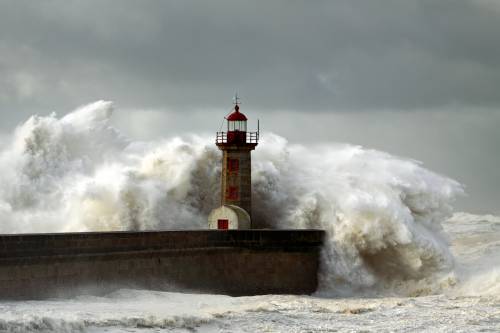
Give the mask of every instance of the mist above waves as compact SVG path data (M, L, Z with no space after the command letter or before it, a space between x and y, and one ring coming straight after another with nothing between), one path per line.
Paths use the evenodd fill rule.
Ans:
M150 142L139 142L126 137L109 123L114 110L111 102L99 101L80 108L64 116L33 116L16 129L0 152L0 205L0 233L52 232L205 228L208 212L219 204L220 154L211 139L193 135ZM441 223L451 216L453 200L464 192L462 186L455 181L427 170L417 161L347 144L310 145L290 145L284 137L271 133L265 133L253 156L252 174L254 226L264 228L317 228L326 230L328 237L323 251L320 278L321 290L336 292L339 285L344 290L357 290L404 281L419 281L453 269L454 263Z

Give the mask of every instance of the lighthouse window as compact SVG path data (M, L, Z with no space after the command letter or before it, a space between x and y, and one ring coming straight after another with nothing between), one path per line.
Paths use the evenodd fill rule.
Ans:
M229 186L226 193L226 199L231 200L237 200L238 198L238 187L234 186Z
M237 159L228 159L228 171L231 172L238 172L239 170L239 160Z
M239 130L242 131L246 131L246 121L239 121Z
M228 121L228 131L246 131L246 121Z

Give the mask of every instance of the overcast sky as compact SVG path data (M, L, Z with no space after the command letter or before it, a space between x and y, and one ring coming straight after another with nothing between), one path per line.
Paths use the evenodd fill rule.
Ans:
M237 90L243 99L242 110L253 119L259 118L266 129L285 136L292 142L349 142L420 160L429 168L457 179L466 185L469 196L458 203L459 209L477 213L500 213L500 132L500 0L439 0L405 1L401 0L249 1L70 1L0 1L0 132L7 133L31 114L65 113L80 105L100 99L113 100L117 107L115 124L129 134L140 139L167 137L185 132L212 133L218 129L222 117L231 106L232 95Z

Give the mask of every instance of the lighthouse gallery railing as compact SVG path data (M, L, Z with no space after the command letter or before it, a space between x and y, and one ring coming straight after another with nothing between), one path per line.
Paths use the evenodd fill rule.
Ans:
M258 131L256 132L246 132L246 139L245 143L252 143L257 144L259 140L259 133ZM216 143L228 143L228 133L226 132L217 132L216 137Z

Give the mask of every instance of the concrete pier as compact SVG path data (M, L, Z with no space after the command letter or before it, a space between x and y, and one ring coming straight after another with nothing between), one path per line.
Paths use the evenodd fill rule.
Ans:
M79 295L83 293L102 294L121 288L135 288L159 290L218 293L232 295L285 294L310 294L316 290L319 254L324 232L320 230L200 230L194 231L106 232L86 233L0 235L0 299L37 299L50 297Z

